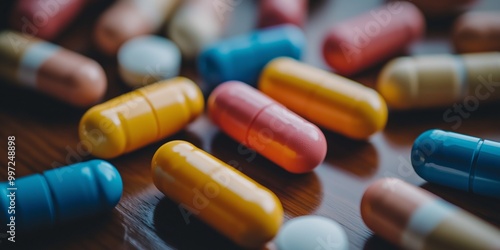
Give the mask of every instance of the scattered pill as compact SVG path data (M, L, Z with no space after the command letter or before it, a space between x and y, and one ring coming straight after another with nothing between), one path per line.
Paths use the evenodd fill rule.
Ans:
M453 41L455 49L459 52L464 53L481 52L496 51L500 51L500 11L476 11L474 12L468 12L464 14L455 21L453 32Z
M188 59L192 59L199 55L199 54L204 48L218 40L222 33L225 22L219 18L215 8L213 6L213 1L209 0L187 0L175 13L167 29L168 36L178 45L184 57Z
M500 198L500 143L460 134L438 130L429 130L420 135L414 142L411 154L411 160L414 168L418 175L429 182L443 185L477 194Z
M361 215L363 220L368 227L383 238L406 249L500 249L500 231L482 220L420 188L411 185L401 180L393 178L385 178L370 185L364 194L361 203Z
M401 52L412 43L421 37L425 28L425 22L424 18L418 9L410 3L405 1L398 1L387 4L380 8L365 13L335 25L327 34L323 46L323 54L326 62L330 66L338 73L344 75L351 75L359 72L392 57Z
M212 89L221 83L232 80L238 80L255 86L261 71L268 62L277 57L286 56L298 59L301 57L302 51L305 45L305 38L303 33L298 27L291 25L281 25L260 30L246 35L238 36L222 40L208 47L198 58L198 69L204 80L208 85Z
M426 55L411 57L403 57L391 60L382 70L377 81L377 89L384 98L390 108L403 110L408 109L451 106L458 101L469 101L473 104L464 103L468 106L475 105L481 101L491 101L500 99L500 92L495 90L500 84L500 53L496 52L486 53L466 54L459 56L446 54L438 55ZM445 114L445 120L453 121L453 118L447 118L450 114Z
M325 137L320 129L284 107L252 87L241 82L231 81L222 84L213 91L208 100L208 112L212 121L235 140L256 151L284 169L293 173L303 173L311 171L323 161L326 155L327 146Z
M305 64L289 58L277 58L270 62L265 68L260 78L258 88L264 93L299 115L318 125L355 139L365 139L374 133L383 129L387 121L388 112L385 102L379 94L374 90L348 79Z
M439 21L439 20L449 18L468 10L476 3L480 1L476 0L442 0L438 1L432 0L410 0L416 6L423 12L427 19ZM400 0L393 0L396 1L402 1Z
M12 31L2 31L0 35L0 76L10 82L15 84L33 88L70 104L77 106L84 107L92 105L99 101L103 96L107 87L107 80L103 69L98 63L91 59L58 46L31 36L25 36L20 33Z
M96 215L110 210L116 206L122 194L123 185L120 175L113 165L105 161L99 160L93 160L49 170L42 173L23 177L15 180L15 185L11 185L7 182L0 183L0 220L4 226L11 223L11 216L15 217L15 231L31 232L43 229L49 229L55 226ZM8 212L13 200L15 214Z
M100 158L113 158L132 151L171 135L181 130L202 113L204 108L204 100L201 91L197 85L189 79L181 77L171 79L158 82L135 90L112 99L104 103L94 106L85 113L80 122L79 131L80 139L88 144L90 153Z
M303 27L307 17L308 5L308 0L267 0L259 2L259 14L258 27L265 27L278 25L285 24L291 24L295 25L299 27Z
M318 249L341 250L345 250L349 249L349 245L346 233L340 224L331 219L319 216L313 216L303 216L292 219L285 223L275 239L277 250L300 250L309 249L313 250Z
M174 43L167 39L157 36L139 36L128 41L119 49L118 56L119 73L125 83L134 88L139 87L177 76L179 73L181 61L180 51Z
M262 246L276 235L281 225L283 218L283 209L279 200L272 192L213 156L185 141L171 141L160 147L152 158L152 170L153 180L157 188L168 197L179 204L179 208L185 213L192 214L196 216L242 247L254 249Z
M179 2L179 0L117 0L110 8L103 13L97 22L94 32L94 38L99 48L105 53L109 55L115 55L122 44L131 39L137 36L155 33L160 29L164 22L171 14Z

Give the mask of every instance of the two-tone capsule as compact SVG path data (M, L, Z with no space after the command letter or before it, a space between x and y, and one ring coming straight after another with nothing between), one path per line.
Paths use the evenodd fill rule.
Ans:
M91 154L103 158L113 158L132 151L171 135L181 130L202 113L204 108L204 99L200 89L195 83L186 78L178 77L143 87L112 99L93 107L86 112L80 121L79 130L80 139L87 142Z
M394 244L407 249L493 249L500 249L500 231L494 227L467 212L462 210L426 191L395 178L385 178L370 185L364 194L361 203L361 215L365 224L378 235Z
M289 58L279 58L270 62L263 71L258 86L259 90L274 99L299 115L318 125L355 139L365 139L374 133L383 129L387 121L387 106L381 96L374 90L348 79L305 64Z
M460 134L438 130L429 130L420 135L415 141L411 153L411 162L417 174L424 179L432 183L443 185L477 194L490 196L500 198L500 143Z
M258 27L266 27L284 24L291 24L295 25L299 27L303 27L307 17L308 7L308 0L268 0L259 2L259 8Z
M198 59L198 68L204 80L208 85L210 90L223 82L234 80L241 81L249 84L255 86L262 70L268 62L277 57L285 56L299 59L305 46L305 39L302 30L295 26L291 25L280 25L256 31L249 34L229 38L215 43L202 52Z
M472 12L468 12L459 17L455 22L452 33L453 33L453 43L456 51L463 53L483 52L496 51L500 51L500 11L474 11Z
M189 143L182 141L171 141L160 147L155 154L151 163L153 180L157 188L168 197L178 203L180 207L189 211L227 237L242 247L254 249L262 246L276 235L281 225L283 218L283 209L279 200L272 192L223 162Z
M260 92L244 83L235 81L231 81L218 86L208 98L208 110L211 120L226 133L234 139L257 152L288 171L294 173L303 173L311 171L321 163L326 155L327 146L325 137L319 128L294 113Z
M28 232L44 229L49 229L55 226L96 215L110 210L115 207L121 198L123 186L121 177L115 167L106 161L98 160L93 160L46 171L41 174L35 174L17 179L14 186L7 182L0 183L0 220L2 224L19 231Z
M20 33L12 31L4 31L0 33L0 76L10 82L16 84L32 88L63 101L76 106L84 107L92 105L99 101L103 96L107 87L107 81L104 71L100 65L93 60L48 42L36 38L31 36L25 36Z
M377 89L384 98L390 108L402 110L450 106L456 102L463 101L465 105L475 105L481 101L491 101L500 99L500 91L495 91L500 85L500 53L496 52L485 53L465 54L459 56L446 54L438 55L426 55L410 57L402 57L391 60L382 70L377 81ZM453 114L445 114L446 118Z

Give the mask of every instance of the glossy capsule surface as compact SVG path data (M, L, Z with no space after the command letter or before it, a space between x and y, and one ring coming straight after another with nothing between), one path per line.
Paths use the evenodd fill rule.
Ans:
M264 1L260 1L259 8L258 27L266 27L284 24L291 24L295 25L299 27L303 27L305 22L307 18L308 6L308 0L268 0Z
M84 107L92 105L99 101L103 96L107 87L107 80L103 69L98 63L91 59L58 46L31 36L24 36L23 34L13 31L2 31L0 34L0 77L11 83L24 86L44 93L65 102L75 106Z
M468 12L459 17L455 22L452 33L455 50L461 53L487 52L492 51L500 51L500 11L471 11L473 12Z
M258 86L259 90L301 116L318 125L355 139L365 139L374 133L383 129L387 121L387 106L381 96L374 90L351 80L305 64L289 58L279 58L270 62L263 71Z
M158 82L122 95L95 106L88 110L81 119L79 127L80 139L89 144L89 153L102 158L113 158L137 149L173 134L181 130L202 113L204 108L204 100L201 91L195 83L186 78L177 77L172 79Z
M411 162L417 174L424 179L430 182L478 194L500 198L500 143L475 137L439 130L430 130L423 133L415 140L411 153Z
M272 192L230 166L200 149L185 141L171 141L160 147L155 154L152 161L152 170L153 180L157 188L168 197L218 231L242 247L254 249L262 246L276 235L281 225L283 218L283 211L280 201Z
M421 37L425 28L424 18L420 11L412 4L406 1L397 1L385 5L380 8L366 12L360 15L337 24L327 33L323 46L323 54L326 62L330 66L338 73L344 75L351 75L359 72L392 57L401 52L412 43Z
M384 98L390 108L402 110L452 106L457 102L467 100L474 102L500 100L500 91L495 91L500 85L500 53L496 52L489 53L478 53L458 55L443 54L439 55L426 55L410 57L402 57L391 60L382 70L377 81L377 89Z
M247 34L233 37L218 41L204 50L198 59L198 68L204 80L211 90L223 82L234 80L241 81L254 86L257 84L258 77L266 64L274 58L285 56L297 59L301 57L305 44L305 38L302 30L295 26L291 25L281 25L263 29Z
M293 173L303 173L311 171L321 163L325 157L327 148L326 140L320 129L255 89L241 82L231 81L222 84L213 91L208 100L208 110L211 120L222 130L237 141L252 149L286 170Z
M123 186L121 176L113 165L105 161L99 160L92 160L59 168L48 170L40 174L35 174L19 178L14 181L15 185L11 185L7 182L0 183L0 220L3 226L11 223L11 216L15 217L15 231L30 232L45 229L49 229L55 226L75 221L109 211L115 207L121 198ZM9 208L12 200L14 200L14 208ZM8 212L14 209L14 213Z
M500 249L500 231L486 222L418 187L413 186L401 180L394 178L384 178L370 185L364 194L361 203L361 215L364 222L370 229L383 238L405 249L470 249Z

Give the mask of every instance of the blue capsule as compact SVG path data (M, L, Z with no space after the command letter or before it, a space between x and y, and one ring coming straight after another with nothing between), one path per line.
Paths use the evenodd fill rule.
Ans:
M12 224L11 216L15 217L14 221L16 230L28 232L49 228L75 220L89 217L110 210L116 206L120 199L123 187L121 176L113 165L103 160L93 160L46 171L41 174L35 174L17 179L12 183L6 182L0 183L0 220L3 225Z
M256 86L258 79L262 70L268 62L277 57L291 57L296 59L300 59L305 43L305 38L301 29L292 25L281 25L264 29L247 34L226 39L216 43L204 50L198 58L198 69L210 89L214 88L219 84L231 80L237 80Z
M419 176L429 182L438 184L482 195L500 198L500 143L460 134L438 130L429 130L420 135L415 141L412 149L411 156L412 165Z

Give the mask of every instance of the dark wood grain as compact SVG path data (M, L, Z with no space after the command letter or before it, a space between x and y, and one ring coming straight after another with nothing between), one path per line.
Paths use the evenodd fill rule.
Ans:
M452 124L443 121L443 109L398 113L392 111L386 129L363 142L350 140L331 132L325 131L329 147L327 156L323 164L310 174L292 175L260 156L249 153L239 154L237 143L221 132L204 115L178 134L111 161L118 169L124 181L123 198L112 212L93 219L76 222L29 236L18 235L19 239L15 246L28 249L98 249L102 248L127 249L238 249L232 243L195 218L186 223L177 206L156 189L151 179L150 162L155 150L164 143L175 138L188 140L226 162L275 192L283 204L286 220L301 215L316 214L332 218L344 226L350 242L350 249L389 249L394 247L376 236L363 224L359 212L360 199L366 187L376 179L389 176L400 178L426 189L500 227L500 204L498 200L474 196L458 191L426 183L414 173L409 162L409 153L414 139L423 131L433 128L452 130ZM76 109L39 94L0 83L0 180L7 180L7 136L15 135L17 144L16 173L18 177L41 172L55 167L94 158L78 155L79 139L77 133L78 122L85 110ZM325 30L334 23L379 5L381 1L363 1L335 0L331 1L314 1L311 8L309 21L305 29L308 40L308 46L304 61L316 66L326 68L322 60L320 47ZM110 2L94 3L86 10L56 42L61 45L93 58L102 64L106 71L109 82L106 100L130 90L118 78L115 58L104 57L96 51L90 39L93 26L97 16ZM500 116L495 104L481 104L455 131L493 140L500 140ZM449 23L429 26L426 38L410 49L409 54L452 52L449 40ZM235 8L226 36L249 31L255 24L255 2L246 0ZM380 65L355 77L356 80L373 87ZM184 62L182 74L201 83L192 62ZM481 9L500 8L496 0L482 1L477 7ZM9 3L3 1L2 17L7 16ZM0 248L9 247L5 242L0 242Z

